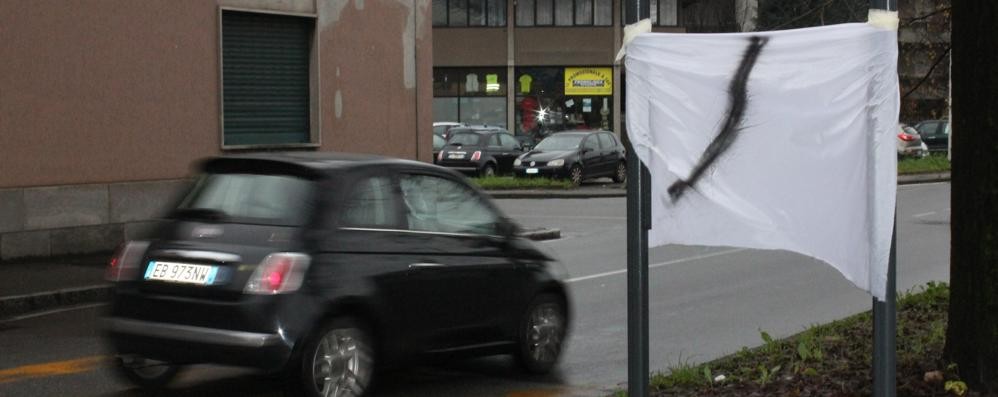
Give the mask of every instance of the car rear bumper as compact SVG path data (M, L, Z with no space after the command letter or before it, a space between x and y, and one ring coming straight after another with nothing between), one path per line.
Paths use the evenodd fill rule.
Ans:
M276 345L283 342L282 335L275 333L259 333L230 330L154 322L122 318L110 318L105 321L105 329L111 333L124 334L153 338L195 342L223 346L250 348L259 348Z

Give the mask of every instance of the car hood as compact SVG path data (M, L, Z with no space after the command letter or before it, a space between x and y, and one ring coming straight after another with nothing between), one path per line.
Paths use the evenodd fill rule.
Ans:
M533 150L519 157L521 161L539 161L546 162L557 159L562 158L569 156L575 152L573 151L545 151Z

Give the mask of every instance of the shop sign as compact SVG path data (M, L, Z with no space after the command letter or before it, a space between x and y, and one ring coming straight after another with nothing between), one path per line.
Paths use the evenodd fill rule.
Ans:
M612 95L613 90L612 83L612 68L598 68L594 67L582 68L571 68L565 68L564 79L565 77L565 95Z

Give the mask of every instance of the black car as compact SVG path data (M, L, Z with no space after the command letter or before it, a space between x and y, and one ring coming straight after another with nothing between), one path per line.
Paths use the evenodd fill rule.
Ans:
M466 174L481 176L488 176L512 173L514 160L523 153L520 142L504 129L497 127L472 126L470 127L456 127L449 130L450 135L443 149L438 153L436 164L456 170Z
M221 363L284 373L296 391L315 396L362 395L376 369L430 356L514 354L524 369L537 374L550 370L560 355L569 320L569 301L559 264L529 241L517 236L518 227L498 210L489 199L454 171L418 162L368 156L322 153L282 153L213 158L201 163L203 173L151 240L127 242L114 256L107 269L107 278L116 284L105 323L105 336L119 359L116 366L125 377L145 388L159 388L172 379L184 364Z
M625 150L613 133L605 131L571 131L552 134L541 141L530 151L519 157L514 163L515 175L520 177L539 176L570 179L573 184L578 185L585 179L608 176L615 182L620 183L626 180Z
M929 120L918 123L915 127L922 140L926 145L930 152L945 152L949 150L949 141L950 125L948 120Z

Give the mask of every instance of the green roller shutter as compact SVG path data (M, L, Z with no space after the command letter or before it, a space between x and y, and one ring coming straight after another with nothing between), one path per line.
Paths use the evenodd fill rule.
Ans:
M246 12L223 11L222 42L223 72L223 112L224 146L305 143L310 142L310 71L310 56L314 19L310 18Z

